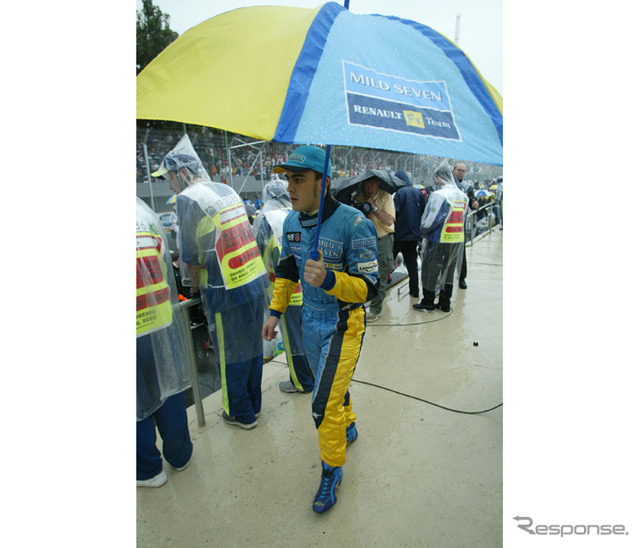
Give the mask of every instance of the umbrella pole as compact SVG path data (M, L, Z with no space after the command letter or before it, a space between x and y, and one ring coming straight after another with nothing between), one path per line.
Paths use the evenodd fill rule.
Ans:
M326 150L323 173L321 189L319 209L318 212L318 218L315 237L314 245L310 255L312 260L317 261L319 258L319 253L318 246L320 233L322 222L323 205L325 196L325 191L329 159L330 157L331 145L327 145Z
M228 135L227 131L225 129L224 133L225 139L225 147L227 152L228 170L228 179L227 183L231 188L235 190L233 187L232 177L231 160L231 152L229 144Z
M156 212L156 208L153 190L152 178L151 178L149 162L147 146L146 142L143 145L143 149L145 160L147 176L149 182L149 186L151 206L154 212ZM145 139L146 140L146 136Z

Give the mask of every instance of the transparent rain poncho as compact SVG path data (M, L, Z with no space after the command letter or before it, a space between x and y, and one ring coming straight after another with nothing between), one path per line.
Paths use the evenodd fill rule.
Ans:
M272 297L275 278L275 271L279 258L282 241L284 220L291 210L291 205L286 183L278 180L274 180L267 183L263 189L263 196L264 204L255 219L252 228L260 251L271 282L267 290L267 296L269 303ZM304 351L300 329L292 328L288 320L300 322L300 317L293 318L293 312L301 312L300 308L302 304L302 288L299 283L297 288L292 297L284 316L286 320L280 323L283 333L283 340L288 356L303 355ZM268 308L265 314L265 321L269 314Z
M269 284L267 273L250 225L243 202L235 191L225 184L200 182L191 185L179 194L176 203L180 228L179 235L180 260L188 265L202 266L199 283L203 300L203 305L217 356L227 364L246 361L262 354L262 344L261 329L267 304L265 290Z
M168 397L181 392L191 386L188 365L188 336L181 312L175 309L178 300L169 249L161 222L155 213L140 198L136 198L136 282L137 403L136 420L143 420L159 408Z
M178 142L171 151L166 154L161 163L160 168L151 175L173 182L175 192L175 186L179 187L181 191L185 190L188 186L197 182L211 182L210 178L194 148L187 134L185 134ZM181 282L184 287L191 287L191 282L186 265L181 260L179 264ZM179 225L178 223L176 233L179 234ZM178 236L177 241L179 247L180 240Z
M433 292L438 285L442 288L446 284L453 284L455 271L460 269L464 247L464 218L468 203L468 198L465 193L458 189L450 166L445 160L436 169L433 175L433 179L436 190L430 195L421 220L421 228L425 243L422 258L422 272L423 288Z
M279 257L279 252L282 241L282 228L284 220L291 209L291 204L285 184L279 181L269 181L263 189L263 195L264 205L258 212L254 221L252 229L266 268L271 278L275 277L275 270Z
M171 151L166 154L162 161L158 170L151 175L169 180L171 173L177 174L182 168L186 168L189 173L187 179L190 177L196 180L211 182L210 178L194 148L187 134L185 134L178 142Z

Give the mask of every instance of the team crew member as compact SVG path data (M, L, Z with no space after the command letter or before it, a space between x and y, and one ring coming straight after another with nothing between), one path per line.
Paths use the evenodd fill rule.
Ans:
M265 290L270 283L251 229L242 200L234 190L227 185L211 182L186 134L172 151L167 154L155 176L169 173L172 189L179 193L176 202L179 227L180 260L188 265L193 295L200 290L214 348L220 366L224 423L246 429L255 428L261 408L261 386L263 363L263 346L260 336L266 305ZM199 167L194 171L194 160Z
M423 253L422 270L423 300L419 303L413 305L414 309L431 311L435 310L435 295L436 285L440 286L438 307L445 312L449 312L457 260L461 260L464 247L464 217L468 202L468 198L455 184L451 170L445 161L434 171L433 180L437 190L430 195L421 220L422 235L426 238L426 247Z
M269 302L273 295L273 287L275 280L275 268L278 263L282 241L284 219L291 210L291 204L285 184L278 180L267 182L263 190L264 204L257 214L252 227L260 251L271 282L268 292ZM286 352L287 361L289 366L289 380L278 383L281 391L289 393L310 393L314 386L314 376L304 351L302 339L302 288L299 283L284 313L284 322L282 326L282 337Z
M279 317L284 312L300 280L303 290L303 327L305 351L315 375L315 383L312 400L312 413L318 433L322 465L322 479L313 504L313 511L320 513L329 509L336 503L336 493L343 476L342 467L346 460L346 446L357 438L356 421L348 388L359 356L365 330L365 303L376 295L378 286L377 235L374 225L358 210L338 202L329 194L331 163L328 167L326 192L318 248L321 255L317 261L310 258L314 244L320 198L325 152L317 147L303 146L295 150L284 164L276 165L273 171L286 174L293 211L284 220L282 248L276 272L274 295L270 305L270 316L263 327L263 336L267 341L274 338Z
M467 166L463 163L457 163L452 171L454 177L454 181L459 190L467 194L469 200L467 209L465 215L465 227L470 209L477 210L479 207L479 203L475 198L473 187L468 181L462 182L467 171ZM461 266L459 272L459 287L462 289L467 289L466 278L468 272L467 268L466 253L466 247L463 246ZM465 244L466 242L466 231L465 233Z
M156 445L156 426L162 438L164 458L177 470L185 469L192 457L193 446L189 434L184 391L190 386L187 367L188 336L182 323L174 318L172 306L178 302L170 255L161 222L155 214L141 199L137 197L136 218L136 357L137 379L137 487L160 487L169 479L163 467L163 459Z

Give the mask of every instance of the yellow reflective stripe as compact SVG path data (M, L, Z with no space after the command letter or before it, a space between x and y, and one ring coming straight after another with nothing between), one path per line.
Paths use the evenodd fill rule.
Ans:
M232 289L248 283L266 271L265 266L254 238L247 218L245 214L235 216L222 222L228 212L244 206L238 203L221 210L213 217L204 217L200 222L196 231L196 237L198 241L206 235L216 230L221 231L215 241L216 249L205 250L216 254L224 281L225 288ZM225 234L236 226L246 225L246 230L243 236L251 235L251 239L244 245L229 251L224 250ZM206 285L207 281L206 271L202 270L201 274L200 283ZM201 264L205 260L202 250L200 250L198 259ZM223 238L222 251L218 246L220 238ZM232 235L230 241L235 240L236 236ZM249 257L241 257L246 253Z
M205 217L200 221L197 227L196 232L196 241L200 242L202 237L210 233L220 229L218 216L214 217L216 218ZM204 256L201 250L198 245L198 260L201 265L204 261ZM205 279L205 285L206 283L206 277Z
M222 402L224 411L229 415L229 406L226 377L226 364L224 340L224 332L221 315L220 313L215 313L215 318L216 334L218 345L218 357L220 366L221 378Z
M168 287L166 280L166 270L164 267L164 262L157 251L152 249L148 249L146 250L137 250L137 255L142 258L146 257L155 256L158 258L159 263L162 267L163 275L163 279L156 284L152 284L146 285L136 289L136 297L147 293L151 293Z
M230 289L244 285L254 279L259 275L266 272L266 270L255 241L253 241L227 254L226 253L220 262L221 269L226 283L226 287ZM245 263L237 267L230 266L231 261L240 257L250 250L255 250L254 256Z
M464 242L464 207L454 207L449 218L442 228L440 238L441 242L452 243ZM454 232L450 230L456 228L460 229ZM453 222L452 220L458 221L460 222Z
M156 247L136 248L136 258L140 260L154 256L162 274L159 281L136 288L137 307L136 312L136 336L157 330L166 326L172 322L172 310L169 292L169 287L166 280L167 276L167 268L159 251ZM137 232L137 238L149 238L161 246L161 239L157 234L149 232ZM160 291L165 291L167 299L163 302L158 303L154 298L154 294ZM146 281L151 281L146 279L137 282ZM143 307L138 309L138 305Z
M140 335L149 332L154 331L167 326L172 322L172 311L170 301L166 301L165 303L145 308L136 312L136 335Z
M282 331L282 338L285 349L287 361L291 378L295 387L302 390L303 388L299 381L295 372L293 361L293 357L291 351L289 337L284 316L280 324Z

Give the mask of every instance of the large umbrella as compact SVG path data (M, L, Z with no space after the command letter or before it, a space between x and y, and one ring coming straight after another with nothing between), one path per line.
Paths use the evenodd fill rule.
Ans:
M354 14L333 1L314 9L272 6L241 8L218 15L188 30L163 51L137 76L137 118L158 119L215 127L264 140L285 143L341 145L399 151L502 165L502 97L486 82L460 48L428 26L391 16Z
M337 200L351 205L351 197L353 193L362 192L362 183L367 180L373 178L379 181L379 188L393 195L401 186L405 186L407 184L390 172L382 170L367 170L354 177L342 180L339 185L334 189L334 196Z
M137 77L137 119L170 120L219 128L268 141L303 144L316 143L342 145L417 153L502 166L502 99L455 44L426 25L392 16L353 14L333 1L314 9L272 6L241 8L218 15L188 30L163 51Z

